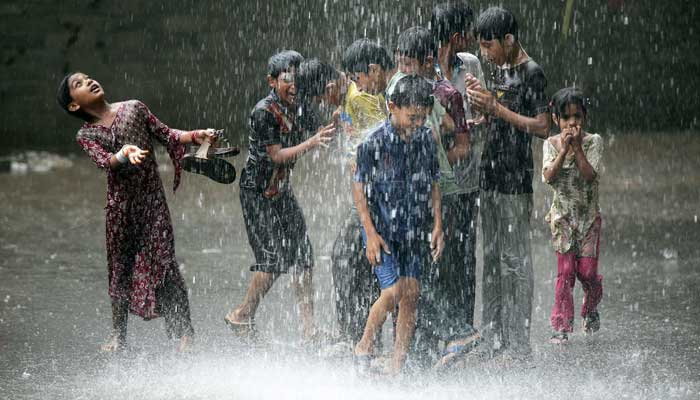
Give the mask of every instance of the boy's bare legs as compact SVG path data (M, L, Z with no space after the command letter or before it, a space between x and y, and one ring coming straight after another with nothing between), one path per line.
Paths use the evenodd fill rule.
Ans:
M257 271L254 273L243 301L238 307L225 316L229 322L241 324L248 323L254 319L256 311L259 305L261 300L270 289L277 278L278 274Z
M373 353L373 348L375 336L386 320L388 314L394 310L400 299L400 286L401 278L398 283L388 288L381 290L380 296L371 307L363 335L361 339L355 347L355 355L365 355Z
M101 346L101 351L109 353L114 353L123 350L126 344L128 313L129 303L125 300L115 300L113 299L111 304L112 312L112 323L113 325L112 332L108 341Z
M316 334L316 330L314 321L313 300L313 293L312 268L304 268L300 273L295 272L292 277L292 285L294 289L303 329L302 333L304 340L309 340Z
M410 344L413 337L416 325L417 310L417 306L420 290L420 285L417 279L410 277L401 277L398 283L400 294L398 318L397 319L395 346L391 364L391 373L399 373L405 362Z

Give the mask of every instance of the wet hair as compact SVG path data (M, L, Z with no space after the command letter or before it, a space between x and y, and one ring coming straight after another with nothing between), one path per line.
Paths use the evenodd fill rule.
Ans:
M399 108L407 106L415 106L432 107L434 99L432 95L433 89L432 85L424 78L417 75L407 75L398 81L389 99L392 102Z
M419 62L424 63L429 56L434 56L436 51L436 46L430 31L425 28L419 27L411 27L401 33L399 36L396 50L399 55L417 59Z
M345 71L351 72L368 73L370 64L377 64L385 71L393 68L393 62L389 54L386 49L369 39L363 38L355 41L344 51L342 62L342 66Z
M301 54L293 50L284 50L275 54L268 59L267 74L273 78L277 78L282 72L286 72L293 67L297 68L304 59Z
M573 87L568 87L559 90L553 95L550 104L551 112L559 118L566 110L567 106L571 104L579 106L583 112L585 117L587 114L587 109L586 105L588 100L580 89Z
M79 72L74 70L63 77L58 86L56 100L60 107L70 115L88 122L94 121L94 117L86 112L81 108L75 111L69 110L68 106L73 100L73 99L70 93L70 78Z
M449 42L451 36L457 33L465 35L473 29L474 19L474 14L472 8L465 2L451 2L439 4L433 7L430 24L436 44L443 44Z
M479 16L476 26L477 37L483 40L492 40L494 39L503 40L507 34L512 34L517 41L518 39L518 24L514 15L507 9L500 7L490 7L483 12Z
M299 66L296 73L295 80L298 96L305 101L311 100L313 97L322 95L324 93L326 86L330 81L337 80L340 76L339 72L332 66L314 58L309 60L304 60Z

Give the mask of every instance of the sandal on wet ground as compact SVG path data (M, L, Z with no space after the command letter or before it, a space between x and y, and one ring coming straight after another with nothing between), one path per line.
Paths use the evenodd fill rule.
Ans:
M112 334L106 342L100 346L100 352L104 354L118 354L124 352L126 348L126 338L120 338L117 334Z
M598 331L600 328L600 314L596 311L585 316L582 322L583 329L584 333L588 335Z
M356 373L360 376L368 376L372 374L372 368L371 370L372 362L374 356L371 354L353 354L353 365Z
M236 322L229 320L225 315L224 320L225 322L233 332L237 334L242 336L249 335L253 334L255 330L255 325L254 321L240 322Z
M560 345L567 344L569 340L568 338L568 334L565 332L555 332L549 340L549 343L557 345Z
M236 171L233 165L223 159L215 157L207 158L210 145L207 141L200 146L195 154L191 154L184 156L181 162L183 169L189 172L203 175L219 183L226 184L234 183L236 176Z
M444 350L441 357L432 368L437 370L447 368L453 365L457 362L463 359L465 355L478 346L481 336L479 332L474 329L473 328L471 333L467 335L455 338L451 340L449 345Z

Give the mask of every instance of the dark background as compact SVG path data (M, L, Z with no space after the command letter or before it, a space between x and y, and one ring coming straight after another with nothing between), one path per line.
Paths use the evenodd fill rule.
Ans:
M84 70L102 83L111 101L133 98L142 99L165 123L178 128L224 127L231 142L244 144L246 117L255 102L266 94L265 73L266 59L278 49L288 48L337 63L343 48L359 37L377 38L391 49L400 31L415 24L427 26L434 1L325 0L209 1L182 0L58 1L2 0L0 7L0 111L0 154L29 149L77 151L73 137L81 122L63 113L54 101L57 84L67 71ZM528 53L543 66L549 79L548 94L574 82L592 97L590 129L599 132L660 131L669 132L698 129L700 55L698 5L694 0L659 1L645 0L576 0L568 37L562 32L565 0L471 1L476 12L492 4L502 4L515 12L521 26L521 42Z

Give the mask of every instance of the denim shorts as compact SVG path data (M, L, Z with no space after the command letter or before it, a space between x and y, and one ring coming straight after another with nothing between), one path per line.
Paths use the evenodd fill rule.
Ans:
M391 254L382 251L379 265L374 267L374 272L378 280L379 285L382 290L390 287L397 283L400 277L411 277L420 280L421 270L421 266L427 259L426 249L429 243L422 243L414 240L411 245L405 245L392 242L387 242ZM365 247L367 243L367 238L364 229L362 229L362 236Z

